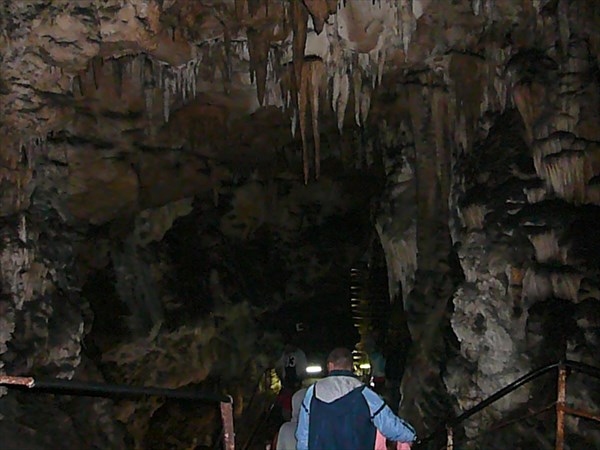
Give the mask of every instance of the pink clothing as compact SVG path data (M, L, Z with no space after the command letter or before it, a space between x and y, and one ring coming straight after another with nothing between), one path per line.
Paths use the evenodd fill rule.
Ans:
M375 445L375 449L373 450L387 450L386 442L386 438L377 430ZM410 450L411 446L411 444L398 442L397 444L396 442L396 450Z

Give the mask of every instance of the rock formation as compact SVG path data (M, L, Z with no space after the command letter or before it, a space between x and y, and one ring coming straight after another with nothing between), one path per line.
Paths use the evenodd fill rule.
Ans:
M386 258L390 306L401 309L412 343L402 384L401 412L425 435L446 417L470 407L533 368L565 357L594 365L600 334L599 241L595 229L600 216L600 31L600 9L590 0L142 0L0 1L0 236L0 373L179 387L199 386L234 395L239 415L257 377L275 355L288 307L346 322L327 336L330 344L350 337L349 270L377 239ZM186 413L185 408L154 400L134 403L61 397L38 397L0 390L0 431L14 448L151 448L163 448L154 426L159 419ZM468 439L500 420L551 400L555 389L549 379L545 387L528 386L464 424ZM552 425L535 420L518 423L488 441L472 441L482 447L552 448ZM214 410L203 407L195 425L208 431L196 436L181 428L175 449L211 447L218 432ZM568 448L593 448L600 445L600 434L583 421L568 420ZM600 406L597 384L575 376L568 386L577 407Z

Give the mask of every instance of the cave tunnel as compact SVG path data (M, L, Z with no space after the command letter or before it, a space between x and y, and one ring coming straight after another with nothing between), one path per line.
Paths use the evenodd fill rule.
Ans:
M280 424L267 413L278 388L272 371L286 344L294 340L312 362L324 365L328 352L339 346L352 350L358 367L377 350L385 356L385 402L415 428L419 440L413 448L446 448L449 429L456 449L600 449L598 358L600 339L600 7L593 0L21 0L1 0L0 13L0 381L7 376L110 385L208 392L233 398L236 449L262 449ZM0 385L0 450L83 449L221 449L224 443L218 404L188 403L163 397L97 398ZM464 420L454 421L517 379L559 361L571 361L566 384L567 417L557 395L559 370L549 370ZM370 362L362 380L369 385L374 369Z

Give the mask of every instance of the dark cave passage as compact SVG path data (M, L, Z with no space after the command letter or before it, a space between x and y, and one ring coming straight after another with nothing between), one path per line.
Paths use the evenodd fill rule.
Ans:
M549 372L456 425L453 421L519 378L556 361L573 361L565 386L568 408L599 411L599 382L577 371L577 365L596 366L600 341L600 234L600 8L591 0L194 0L0 1L0 257L0 376L32 377L42 380L209 392L232 397L237 448L264 449L289 411L293 385L277 365L299 347L314 370L303 381L311 387L325 379L328 352L340 345L352 351L355 374L381 398L423 438L438 429L441 448L450 422L457 449L556 448L557 408L534 417L530 413L555 402L560 381ZM164 397L93 398L0 388L0 449L214 450L223 448L219 405L187 403ZM600 448L600 430L592 420L566 415L564 450Z

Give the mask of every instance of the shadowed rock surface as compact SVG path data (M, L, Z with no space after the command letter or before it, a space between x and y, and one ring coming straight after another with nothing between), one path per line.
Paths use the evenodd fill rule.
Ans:
M0 0L0 373L166 387L195 387L233 395L239 419L261 374L278 357L285 338L299 321L307 327L301 338L309 353L356 343L371 331L352 326L350 269L366 266L381 285L380 272L386 273L390 318L383 326L390 358L406 361L399 412L424 436L447 417L469 408L528 371L563 357L596 365L600 338L600 239L597 232L600 213L600 8L591 0L78 0ZM218 411L209 404L194 408L157 399L137 402L34 395L0 389L0 447L20 449L82 448L212 448L219 432ZM487 427L555 399L554 379L520 389L466 423L463 430L475 448L554 448L551 416L519 423L489 437L474 439ZM567 386L571 405L580 408L600 408L599 383L574 375ZM567 448L583 449L600 447L599 428L573 417L567 421Z

